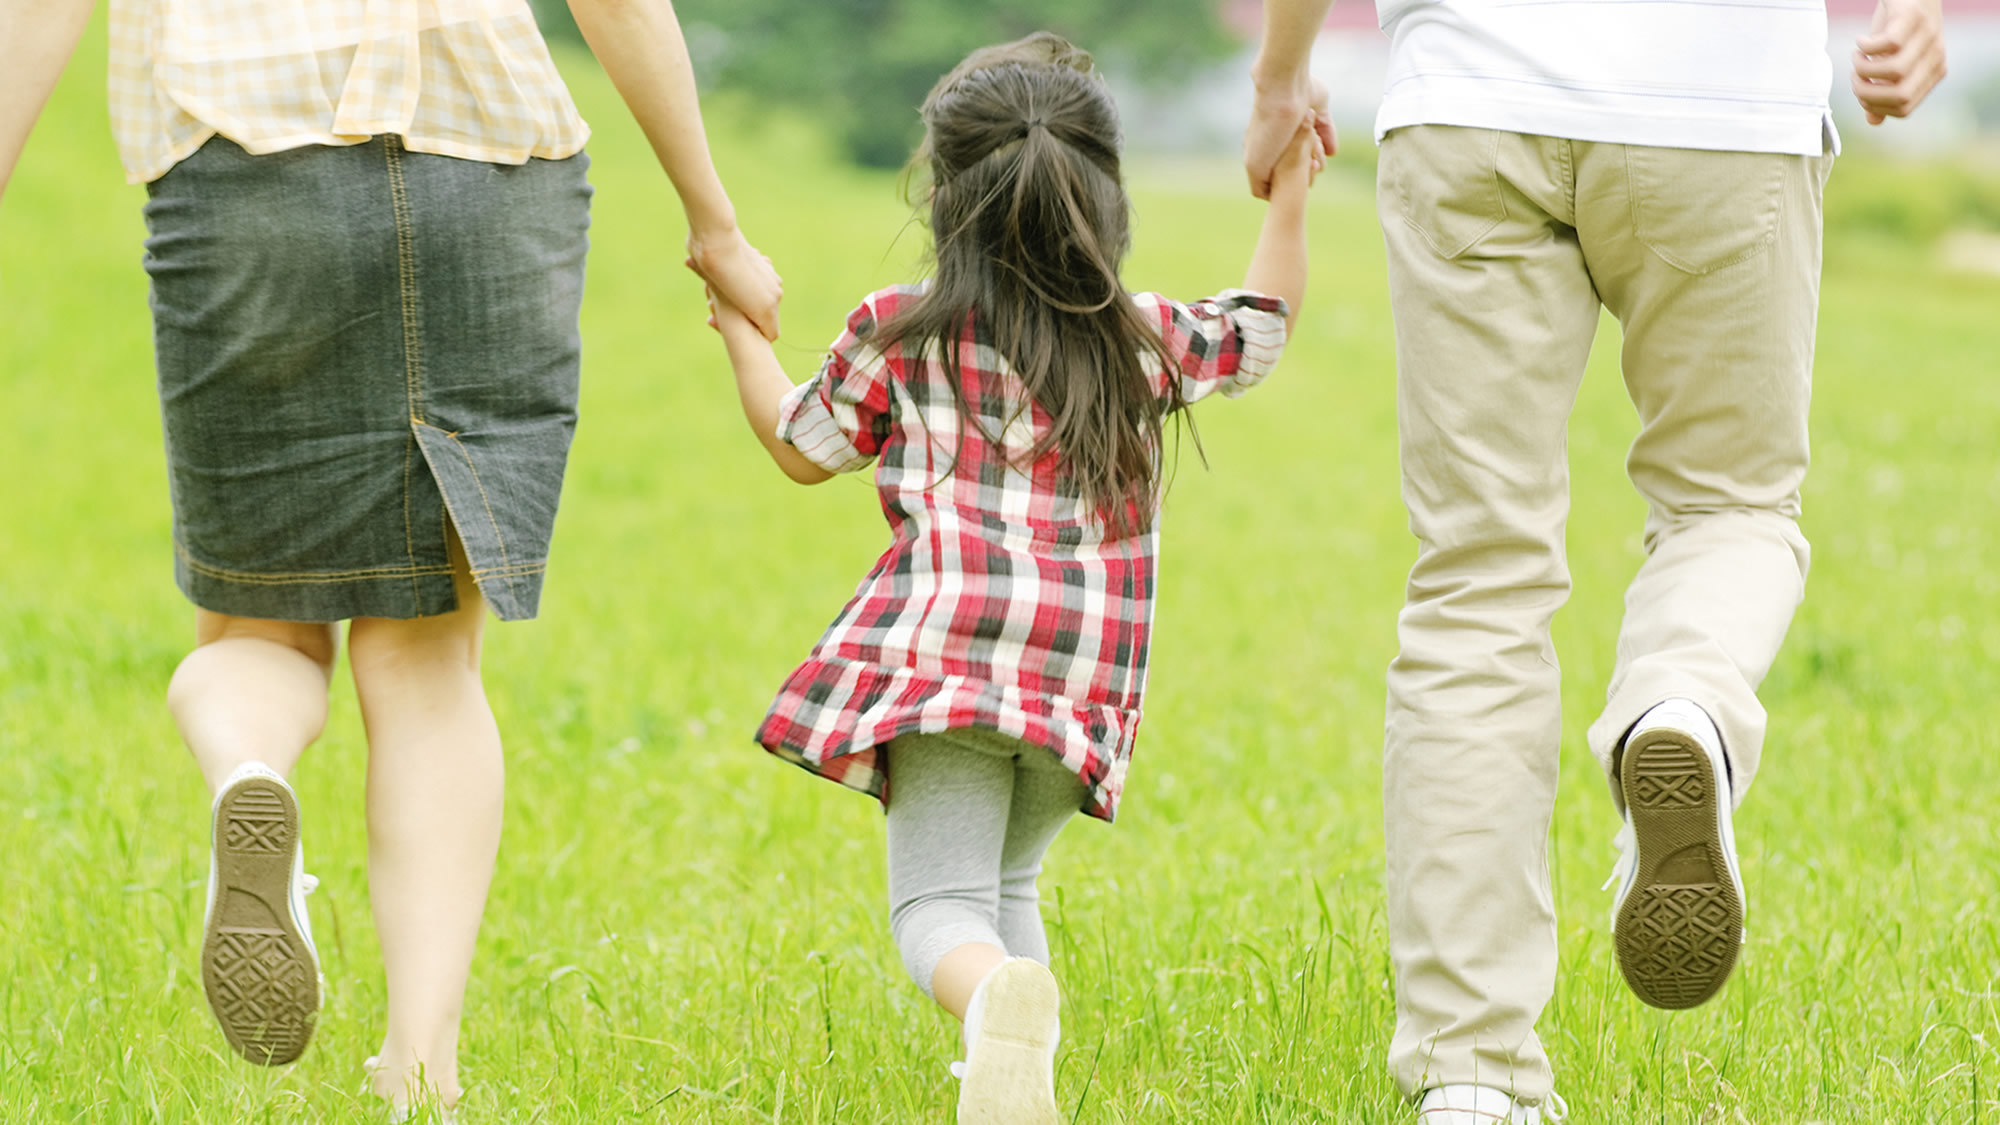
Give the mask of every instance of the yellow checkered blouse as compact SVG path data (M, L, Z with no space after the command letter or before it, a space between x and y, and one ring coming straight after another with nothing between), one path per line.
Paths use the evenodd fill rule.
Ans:
M131 183L155 180L218 133L258 154L311 145L352 145L378 135L399 134L411 150L497 163L520 164L532 157L563 158L580 151L589 136L524 0L111 0L109 92L114 134Z

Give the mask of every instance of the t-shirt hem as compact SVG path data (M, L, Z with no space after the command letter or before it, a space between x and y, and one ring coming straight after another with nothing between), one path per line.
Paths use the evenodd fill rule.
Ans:
M1585 109L1503 98L1433 98L1418 94L1386 96L1378 113L1375 134L1378 142L1394 129L1418 125L1444 125L1481 128L1591 142L1716 151L1762 152L1812 156L1838 151L1838 142L1827 109L1807 107L1770 108L1753 117L1744 115L1660 115L1633 108L1620 111L1597 104Z

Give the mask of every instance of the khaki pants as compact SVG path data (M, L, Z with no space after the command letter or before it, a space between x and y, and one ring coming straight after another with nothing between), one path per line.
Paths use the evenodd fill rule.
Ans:
M1755 695L1802 596L1809 549L1795 521L1808 454L1807 420L1820 262L1821 191L1832 158L1645 148L1431 125L1394 131L1381 147L1379 200L1397 337L1403 493L1419 545L1388 681L1385 775L1388 917L1399 1007L1389 1066L1406 1094L1453 1082L1500 1087L1531 1103L1547 1095L1553 1075L1533 1027L1551 996L1558 957L1547 851L1560 745L1559 675L1548 627L1570 588L1563 543L1568 500L1565 430L1603 304L1624 325L1623 372L1641 423L1627 469L1648 504L1644 563L1630 588L1607 705L1587 740L1608 771L1623 734L1652 704L1680 695L1705 706L1722 730L1739 800L1757 770L1766 717Z

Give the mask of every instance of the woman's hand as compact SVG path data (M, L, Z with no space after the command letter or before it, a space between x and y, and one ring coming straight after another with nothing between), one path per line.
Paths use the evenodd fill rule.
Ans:
M770 262L744 239L739 229L732 228L718 234L690 233L687 243L688 265L714 291L755 325L766 339L775 341L779 335L779 303L783 294L782 281Z

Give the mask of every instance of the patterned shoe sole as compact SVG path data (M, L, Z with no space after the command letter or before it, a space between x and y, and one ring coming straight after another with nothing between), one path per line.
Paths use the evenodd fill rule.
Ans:
M1061 998L1055 980L1044 966L1028 961L1009 961L994 970L995 977L986 987L980 1041L969 1059L957 1110L958 1125L1056 1125L1062 1119L1055 1098L1050 1050Z
M1620 968L1630 988L1643 1002L1661 1009L1685 1009L1704 1003L1720 989L1734 967L1740 946L1745 908L1728 870L1714 799L1717 783L1710 758L1691 737L1678 731L1646 731L1641 742L1627 748L1620 777L1638 848L1638 871L1616 920L1615 944Z
M304 938L290 916L290 889L300 817L292 794L269 779L253 778L235 784L224 796L216 816L215 864L216 900L204 939L201 962L206 997L231 1048L253 1063L272 1066L290 1063L302 1054L314 1030L321 998L318 972Z

